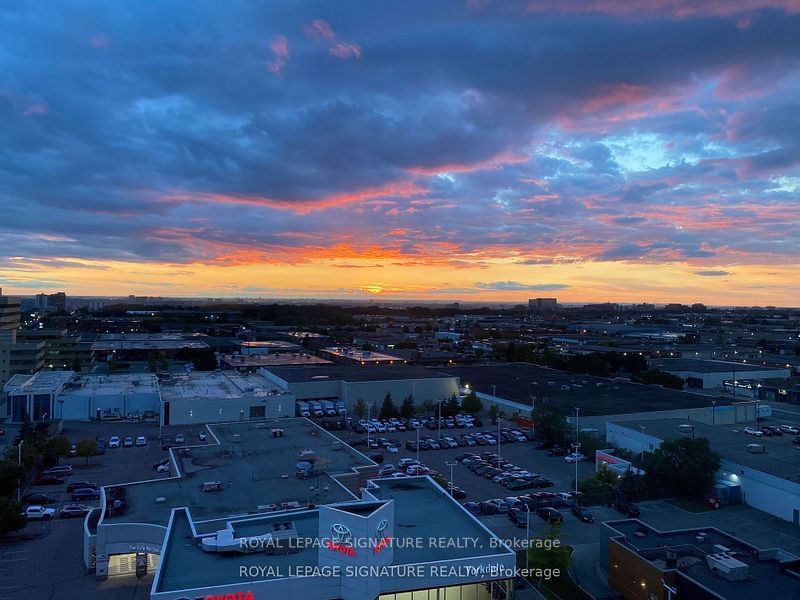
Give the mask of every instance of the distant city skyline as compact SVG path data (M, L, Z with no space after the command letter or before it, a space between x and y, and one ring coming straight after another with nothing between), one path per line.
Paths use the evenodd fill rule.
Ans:
M794 0L732 0L728 2L491 0L372 3L344 0L334 3L158 3L13 3L0 8L4 72L0 79L0 285L8 296L65 290L71 296L264 297L525 303L533 296L557 296L560 302L695 302L725 306L796 306L800 295L800 105L800 4Z

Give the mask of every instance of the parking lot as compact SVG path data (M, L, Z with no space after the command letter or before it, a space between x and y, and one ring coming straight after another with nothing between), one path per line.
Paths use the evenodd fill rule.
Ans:
M11 600L23 593L32 600L51 599L77 600L88 597L100 597L111 600L135 600L148 598L152 574L137 581L135 576L110 577L107 582L99 582L85 569L82 559L82 518L62 519L57 517L52 521L30 521L22 533L33 538L29 541L0 545L0 572L4 573L0 587L0 600ZM71 465L74 472L60 485L30 485L23 493L45 493L55 500L49 506L56 509L72 501L66 490L68 482L83 480L105 485L170 476L155 471L151 464L169 455L161 446L158 425L152 422L136 423L119 421L98 423L68 422L64 424L63 434L75 443L82 438L110 437L116 435L122 438L143 435L147 437L147 445L106 449L105 454L90 457L88 467L84 458L74 457L62 459L59 463ZM200 428L184 428L187 442L191 444L188 434ZM86 506L99 506L99 500L83 502ZM42 569L42 565L58 567Z

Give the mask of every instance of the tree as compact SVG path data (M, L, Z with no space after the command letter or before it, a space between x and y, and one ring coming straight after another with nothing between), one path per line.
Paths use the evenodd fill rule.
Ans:
M545 539L550 543L540 544L536 544L528 550L528 557L531 569L552 569L550 570L558 569L563 576L567 576L568 569L571 561L571 548L560 543L559 535L560 533L560 524L556 522L550 524L550 529Z
M167 371L169 366L168 359L165 352L161 351L158 358L159 362L159 368L163 371Z
M429 398L423 401L422 406L424 411L426 415L430 415L434 410L437 404Z
M408 419L414 417L415 411L414 400L412 395L408 395L403 401L401 406L400 411L401 416Z
M72 445L70 439L63 435L48 439L46 443L42 455L45 464L57 464L60 458L68 455Z
M392 399L391 395L388 391L385 397L380 410L379 417L381 419L389 419L396 416L397 410Z
M148 363L148 371L155 372L157 368L157 357L155 352L150 352L147 359Z
M644 476L636 474L632 470L628 470L620 479L618 485L618 491L631 501L636 501L646 497L647 487Z
M474 415L483 410L483 406L481 400L477 396L477 395L473 389L462 401L462 409L466 412L470 414Z
M358 418L363 418L367 412L367 408L365 403L362 398L358 398L354 406L354 412Z
M693 498L702 498L712 488L715 474L720 466L720 455L710 449L709 439L702 437L694 438L683 437L664 441L645 461L645 480L649 488L666 490L678 497Z
M16 531L25 527L27 519L22 513L22 507L19 503L12 499L4 497L0 497L0 537L5 537L8 533Z
M82 438L77 442L76 452L77 456L85 458L85 463L88 467L89 462L89 458L96 454L96 442L89 438Z
M449 417L455 416L459 412L459 408L458 399L454 393L451 397L441 403L441 412L442 416Z
M643 374L641 378L642 383L649 384L657 384L667 388L680 390L683 389L684 381L681 377L656 369L650 369Z
M568 424L564 416L551 406L545 405L537 406L534 412L535 430L537 438L541 440L558 444L564 443L568 439L569 428Z
M0 463L0 496L10 496L15 493L21 480L25 475L25 469L16 463L7 460ZM13 449L15 453L17 449Z
M496 404L493 404L489 407L488 412L489 416L492 423L492 424L496 424L497 418L499 413L499 409L498 409Z

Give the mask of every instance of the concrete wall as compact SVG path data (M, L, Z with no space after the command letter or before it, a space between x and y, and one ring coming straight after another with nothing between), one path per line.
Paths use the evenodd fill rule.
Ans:
M290 393L263 397L225 398L197 398L174 400L170 400L170 425L191 424L196 424L250 420L250 406L265 406L266 418L293 417L295 412L295 396Z
M741 486L742 501L752 507L800 526L794 511L800 512L800 483L781 478L722 459L721 467L717 474L717 478L737 483Z
M81 393L70 393L56 397L55 413L66 420L86 420L95 417L98 408L104 411L116 409L121 416L136 412L141 413L148 411L158 412L160 408L160 395L157 391L129 394L110 394L96 395Z
M373 401L379 410L388 391L398 409L406 396L413 395L416 407L420 407L426 399L437 400L441 398L446 398L459 393L458 378L438 378L436 379L397 380L358 382L348 382L343 384L343 394L339 397L345 401L348 411L353 409L357 400L361 398L368 404Z

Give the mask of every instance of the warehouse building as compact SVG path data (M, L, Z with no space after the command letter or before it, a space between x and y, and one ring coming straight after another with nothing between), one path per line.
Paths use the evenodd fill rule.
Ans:
M707 360L699 360L684 358L660 359L650 361L650 366L682 378L690 388L708 389L722 388L725 381L734 381L742 379L753 380L775 378L789 378L792 370L785 368L773 368L751 363Z
M751 437L742 432L683 419L657 419L659 420L623 421L607 424L606 438L610 445L627 449L635 453L650 452L659 447L664 440L687 436L707 437L713 450L719 453L722 460L716 479L730 486L739 486L741 501L755 508L800 526L800 453L787 436L777 437Z
M417 367L376 365L368 367L339 365L327 367L293 367L262 369L261 374L280 388L292 392L298 401L314 401L327 400L344 402L349 413L359 398L368 404L374 402L378 407L388 392L398 406L406 396L412 396L418 406L427 399L436 400L460 394L458 378L438 371Z

